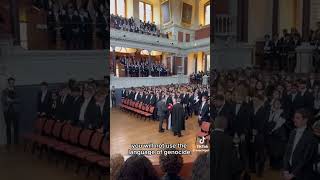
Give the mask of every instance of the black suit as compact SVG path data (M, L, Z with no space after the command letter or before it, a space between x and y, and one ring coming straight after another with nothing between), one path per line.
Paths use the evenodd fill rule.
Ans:
M291 132L284 157L284 170L294 175L296 180L309 180L312 178L309 178L312 173L312 159L314 155L316 146L316 142L313 135L311 131L307 129L305 129L303 133L294 150L293 155L292 152L293 151L294 141L297 132L297 128ZM291 154L292 154L292 164L290 164L290 160Z
M57 120L61 120L62 121L66 120L70 120L71 118L70 108L71 110L72 97L69 95L68 94L65 98L64 102L63 99L63 97L59 97L57 104L56 112Z
M234 111L231 105L227 103L225 103L222 108L217 109L219 108L214 108L213 114L214 113L212 117L215 118L218 116L225 116L223 117L227 118L228 122L228 126L226 130L225 131L231 135L232 133L232 129L233 125L232 124L234 116Z
M163 101L159 101L157 104L157 113L159 120L159 131L163 129L162 127L163 121L163 120L167 118L168 113L168 109L165 102Z
M41 100L42 96L42 92L39 92L37 98L37 108L39 113L41 114L42 113L46 113L47 115L50 110L50 102L51 94L48 90L47 92L42 102Z
M199 114L201 118L202 119L198 119L200 120L199 124L203 121L209 122L210 121L210 117L209 112L210 114L209 104L206 102L202 107L202 104L200 105L199 110Z
M307 90L306 90L304 94L300 93L302 92L298 93L297 99L298 97L297 102L298 100L297 108L306 108L312 112L314 105L314 98L312 93Z
M72 124L78 124L79 117L80 111L81 106L83 101L83 97L78 96L80 97L75 97L72 99L71 106L71 118Z
M222 131L214 130L211 134L210 145L211 143L211 162L213 162L213 164L211 164L211 170L213 170L213 175L212 179L223 180L232 180L232 170L233 166L232 165L233 161L232 157L233 151L233 143L232 138L223 132Z
M238 133L237 134L240 136L242 134L246 135L248 138L248 136L250 132L250 120L252 116L253 110L251 105L245 102L241 104L239 106L238 112L236 112L237 104L233 104L233 109L232 107L234 114L234 118L231 120L233 120L231 124L232 124L232 134Z
M269 115L269 111L268 107L264 105L258 109L256 113L253 114L251 123L251 133L250 131L251 137L250 152L249 163L250 167L253 171L257 171L258 175L262 175L266 158L265 155L265 143L267 131L267 122ZM252 130L256 130L257 132L255 135Z
M85 110L84 118L84 122L81 123L83 124L80 124L84 127L82 128L89 128L89 126L94 127L96 124L95 120L96 120L98 115L97 110L97 109L94 98L92 96L92 98L88 104L88 105ZM84 100L81 104L80 109L81 107L81 105L82 107ZM80 114L80 111L79 112Z

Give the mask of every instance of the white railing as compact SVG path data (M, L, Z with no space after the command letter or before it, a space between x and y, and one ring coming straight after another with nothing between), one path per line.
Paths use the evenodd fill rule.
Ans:
M215 23L214 28L216 37L217 36L235 36L236 34L236 17L235 17L228 15L216 15Z

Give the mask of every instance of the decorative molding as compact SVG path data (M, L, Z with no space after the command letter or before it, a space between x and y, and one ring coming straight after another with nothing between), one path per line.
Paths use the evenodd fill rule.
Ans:
M208 51L209 48L210 50L210 38L201 39L196 41L184 43L179 43L175 41L169 39L156 37L155 36L147 35L136 33L113 29L111 29L110 32L110 46L114 46L134 48L143 49L151 49L159 51L177 54L181 53L194 52L195 50L200 51Z
M189 76L187 75L175 75L177 76L159 77L141 77L137 78L131 77L116 77L112 76L110 81L111 85L118 89L118 88L122 88L139 87L147 85L150 86L168 85L171 84L181 84L188 83L189 81Z

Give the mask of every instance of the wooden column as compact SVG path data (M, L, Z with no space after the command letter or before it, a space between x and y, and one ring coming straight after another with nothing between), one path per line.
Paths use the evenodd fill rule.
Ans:
M19 13L17 0L9 0L10 11L11 21L11 29L13 33L14 38L14 42L12 42L16 45L19 45L20 43L20 35L19 18Z
M272 34L274 35L279 33L279 0L273 0L273 8L272 23Z
M248 9L249 11L248 4L248 0L239 0L238 3L238 8L237 31L237 37L238 41L247 42L248 40Z
M307 41L309 36L310 26L310 17L311 5L311 1L309 0L303 0L303 4L302 17L302 36L304 41Z

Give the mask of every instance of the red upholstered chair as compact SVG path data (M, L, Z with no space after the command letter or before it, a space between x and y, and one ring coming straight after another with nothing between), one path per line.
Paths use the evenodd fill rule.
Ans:
M41 137L38 141L39 144L41 144L45 145L49 147L54 146L54 145L59 143L61 141L57 140L59 139L61 135L62 129L65 123L61 122L56 122L54 125L53 129L52 130L52 136L46 137L44 135L42 139Z
M62 132L62 138L64 142L61 142L52 148L56 149L54 150L62 151L66 151L66 149L69 149L74 147L74 145L77 145L79 141L79 136L82 129L81 128L69 125L69 127L65 129L65 132Z
M44 128L44 126L46 122L46 118L42 117L40 117L35 120L33 132L29 133L26 134L21 137L26 141L24 147L24 151L26 151L27 146L29 142L33 144L40 135L41 137L41 134Z
M89 146L90 140L92 135L94 131L89 129L83 129L79 136L79 145L81 146L74 146L66 148L63 151L67 154L74 156L76 156L76 154L81 152L86 151L86 150Z
M104 137L103 133L97 132L95 132L92 136L89 147L90 150L85 150L81 152L78 152L75 156L81 159L86 160L87 160L86 158L90 156L96 156L100 154L96 153L100 151L102 141Z
M195 144L196 143L199 137L205 137L207 141L207 136L211 135L210 134L210 129L211 123L207 122L202 122L200 131L197 132L196 136L196 140Z
M55 122L54 120L47 120L45 124L43 129L43 133L42 134L44 135L38 136L34 139L36 143L40 143L41 144L46 138L47 140L47 137L52 135L52 132Z

